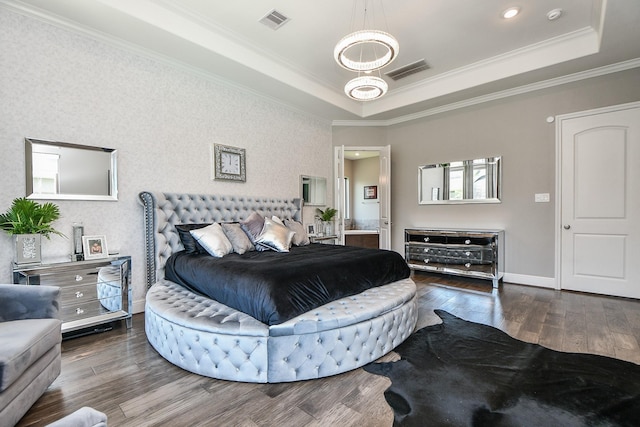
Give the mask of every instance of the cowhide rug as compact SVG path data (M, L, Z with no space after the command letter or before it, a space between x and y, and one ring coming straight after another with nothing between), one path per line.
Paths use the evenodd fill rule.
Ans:
M520 341L493 327L466 321L441 310L435 310L444 323L423 328L417 331L396 349L402 359L396 362L367 364L364 368L368 372L389 377L393 383L385 392L385 398L394 411L394 426L611 426L640 426L640 366L632 363L596 355L558 352L541 346Z

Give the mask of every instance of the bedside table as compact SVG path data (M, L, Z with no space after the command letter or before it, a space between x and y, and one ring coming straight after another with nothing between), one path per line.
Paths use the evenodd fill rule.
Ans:
M131 267L131 256L116 256L97 260L43 264L13 265L13 278L14 284L25 285L44 285L59 286L61 290L61 306L62 332L66 333L124 319L128 328L131 327L132 306Z

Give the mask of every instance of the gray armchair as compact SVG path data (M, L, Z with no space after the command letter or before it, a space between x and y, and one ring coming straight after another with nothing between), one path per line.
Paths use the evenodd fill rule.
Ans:
M11 285L0 284L0 427L15 425L58 376L61 368L61 323L59 319L60 291L59 287L45 286Z

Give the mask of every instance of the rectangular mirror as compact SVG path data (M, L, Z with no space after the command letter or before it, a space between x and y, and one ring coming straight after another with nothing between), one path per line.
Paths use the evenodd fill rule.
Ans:
M326 206L327 184L327 179L323 177L318 177L301 175L301 196L304 201L304 205L309 206Z
M32 199L77 200L117 200L117 154L115 149L86 146L62 142L47 141L25 138L26 197Z
M491 157L471 160L459 161L419 166L418 177L419 204L477 203L500 203L501 180L501 157Z

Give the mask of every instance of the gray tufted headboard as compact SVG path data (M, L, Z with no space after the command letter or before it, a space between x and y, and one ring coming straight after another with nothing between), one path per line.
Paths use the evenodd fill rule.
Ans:
M169 256L174 252L184 249L175 228L175 224L225 222L239 221L246 218L254 211L266 216L276 216L282 219L294 219L301 222L302 212L302 202L300 198L285 199L263 198L235 196L183 194L177 193L159 193L143 191L139 195L144 211L147 288L151 287L158 279L164 278L164 266Z

